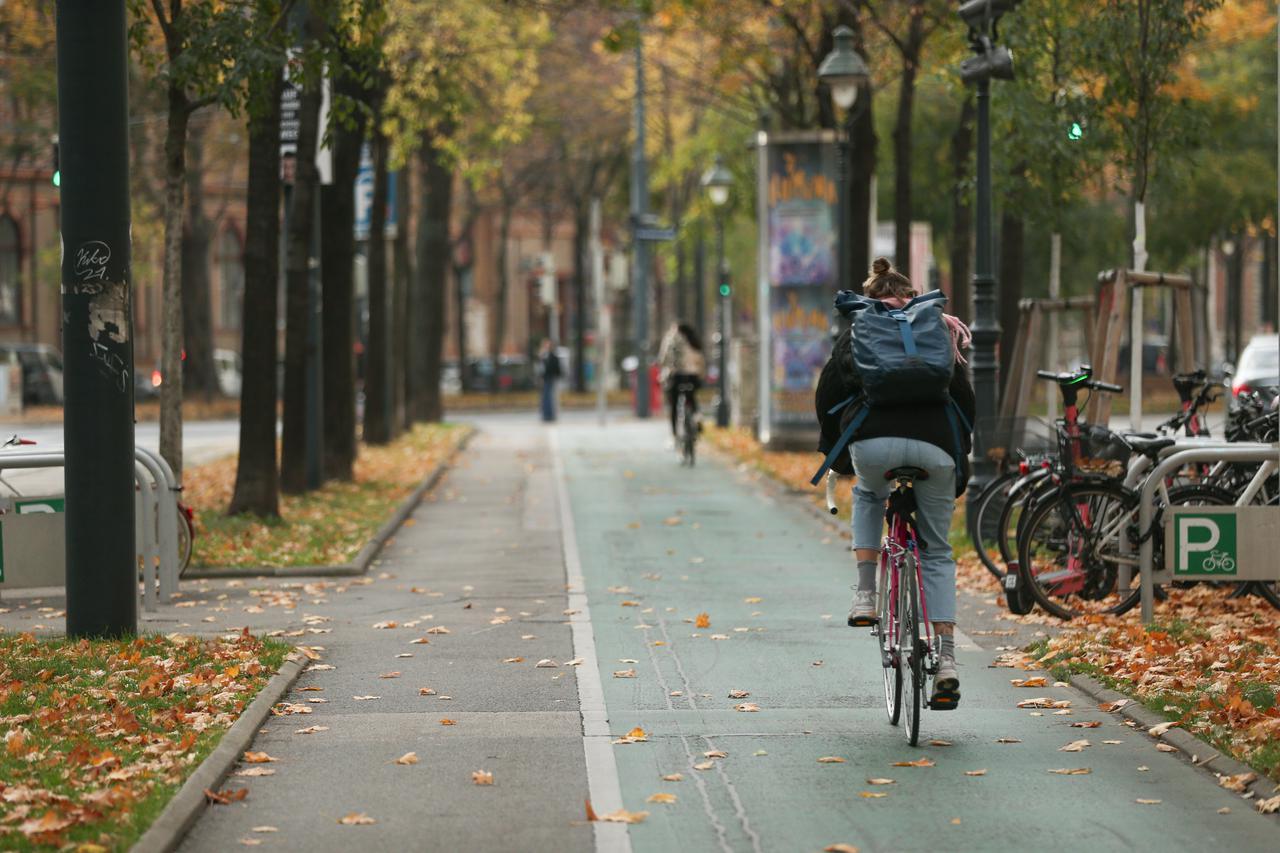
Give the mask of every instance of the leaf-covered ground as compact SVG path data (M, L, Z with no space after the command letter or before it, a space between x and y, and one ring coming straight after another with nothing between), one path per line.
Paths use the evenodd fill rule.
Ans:
M17 851L71 849L81 853L128 849L284 661L289 646L248 636L219 640L153 635L130 640L73 641L21 635L0 637L0 728L5 742L0 753L0 849Z
M1009 621L1051 626L1053 636L1033 646L1033 658L1062 678L1069 672L1089 673L1255 768L1280 782L1280 611L1255 597L1227 600L1223 590L1206 584L1172 591L1168 601L1157 603L1155 627L1145 629L1135 611L1120 617L1099 617L1064 623L1037 611L1025 616L1003 615ZM807 483L820 460L818 453L764 451L748 431L711 429L707 434L715 446L819 503L824 503L823 491ZM999 587L978 559L961 528L963 505L959 504L951 542L956 548L958 585L969 592L986 595L1003 608ZM847 517L848 487L841 488L842 516Z
M469 431L464 427L449 424L422 425L388 445L379 447L362 445L355 466L355 480L349 483L332 481L307 495L281 496L281 519L267 522L251 516L228 517L225 513L235 487L236 457L232 457L188 470L184 477L184 498L196 510L196 535L192 566L271 567L336 565L349 562L428 473L452 454Z

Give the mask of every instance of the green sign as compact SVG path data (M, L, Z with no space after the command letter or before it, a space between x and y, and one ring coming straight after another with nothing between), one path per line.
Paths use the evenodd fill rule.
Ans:
M1173 536L1174 576L1216 576L1233 577L1237 574L1238 562L1236 516L1228 513L1180 513L1173 518Z
M65 513L65 498L43 498L33 500L14 500L14 509L19 514L46 513Z

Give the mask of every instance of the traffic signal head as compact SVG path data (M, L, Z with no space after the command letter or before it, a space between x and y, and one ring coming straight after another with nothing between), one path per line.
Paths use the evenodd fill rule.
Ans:
M964 82L970 83L985 79L999 79L1010 80L1014 79L1013 54L1006 46L989 46L987 50L960 62L959 73Z
M1084 135L1084 123L1078 120L1076 120L1071 122L1067 134L1069 140L1076 141L1082 139Z
M51 182L54 187L60 187L61 180L60 177L60 151L59 138L55 135L52 140L52 173Z
M989 24L993 23L1006 13L1012 11L1021 0L968 0L960 6L958 13L962 19L972 30L985 30Z
M719 285L719 293L721 297L726 297L730 296L731 290L729 283L723 283Z

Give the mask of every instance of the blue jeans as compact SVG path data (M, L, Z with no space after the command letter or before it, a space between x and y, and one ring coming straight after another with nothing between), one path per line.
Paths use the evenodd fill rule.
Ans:
M540 401L541 419L545 422L551 422L556 420L555 380L544 380L541 388Z
M884 534L885 502L896 483L885 479L885 472L900 466L914 466L928 471L928 479L915 481L914 490L917 505L916 520L921 538L921 565L927 611L931 622L956 622L955 564L948 538L955 502L955 462L949 453L934 445L913 439L880 437L855 442L851 445L854 468L857 477L851 523L854 548L880 551Z

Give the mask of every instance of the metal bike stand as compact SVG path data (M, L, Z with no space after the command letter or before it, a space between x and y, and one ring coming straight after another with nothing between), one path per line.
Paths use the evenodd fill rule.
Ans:
M1265 463L1276 459L1280 452L1280 445L1272 444L1239 442L1235 444L1193 448L1172 453L1161 461L1151 472L1143 483L1140 494L1139 513L1139 531L1149 532L1155 512L1153 500L1156 491L1168 474L1189 463L1221 461L1251 463ZM1139 558L1141 606L1141 616L1144 623L1150 623L1153 618L1154 590L1154 544L1152 536L1146 536L1140 547ZM1264 465L1257 473L1262 474L1269 467ZM1248 489L1256 490L1252 481ZM1260 478L1255 474L1255 482Z

